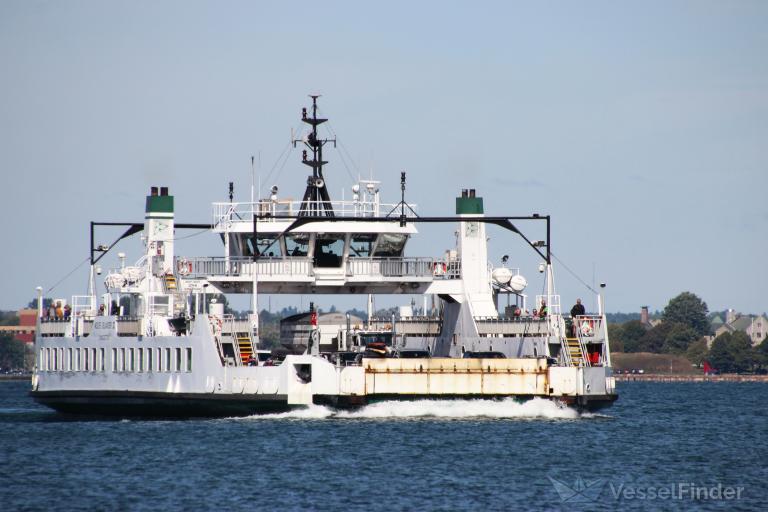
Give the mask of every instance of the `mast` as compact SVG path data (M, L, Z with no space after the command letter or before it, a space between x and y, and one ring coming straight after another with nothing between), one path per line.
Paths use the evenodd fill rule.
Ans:
M329 162L323 160L323 147L326 143L332 142L336 148L336 139L321 139L318 135L317 127L329 120L317 117L317 100L320 95L309 95L312 99L312 108L311 118L308 114L307 108L302 108L302 121L310 125L312 130L305 139L296 139L292 141L295 148L298 142L302 142L312 153L310 159L306 148L302 153L302 163L312 168L312 173L307 180L307 185L300 208L299 216L324 216L333 217L334 214L323 173L323 165Z

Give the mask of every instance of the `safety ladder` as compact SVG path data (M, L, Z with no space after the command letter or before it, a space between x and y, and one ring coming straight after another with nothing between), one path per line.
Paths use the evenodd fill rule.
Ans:
M242 364L246 365L253 354L253 347L251 338L248 332L239 332L235 333L235 339L236 339Z
M586 359L584 353L583 347L578 338L570 337L566 337L565 341L566 341L565 347L567 351L568 358L571 366L578 367L582 367L587 366Z
M164 278L166 291L171 292L176 291L177 289L177 282L175 276L172 274L165 274Z

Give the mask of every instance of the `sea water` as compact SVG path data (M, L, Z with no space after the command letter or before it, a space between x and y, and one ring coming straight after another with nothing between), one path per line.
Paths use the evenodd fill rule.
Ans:
M159 420L121 420L64 416L37 405L27 396L28 382L0 382L0 510L610 510L766 510L768 501L768 385L759 383L619 383L620 400L612 407L596 414L582 414L545 400L381 402L350 413L314 406L284 414L223 419Z

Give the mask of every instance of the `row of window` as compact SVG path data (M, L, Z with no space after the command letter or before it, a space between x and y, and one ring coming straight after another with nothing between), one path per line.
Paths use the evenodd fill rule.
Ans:
M107 366L111 367L111 372L192 372L192 348L112 348L107 362L107 353L105 348L79 348L41 348L39 352L38 368L42 371L64 371L105 372Z

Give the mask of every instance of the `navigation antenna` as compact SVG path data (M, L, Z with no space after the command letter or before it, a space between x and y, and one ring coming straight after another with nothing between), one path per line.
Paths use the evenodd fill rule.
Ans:
M305 148L302 153L302 163L312 168L312 175L307 178L307 185L300 208L299 216L324 216L333 217L334 213L323 174L322 169L324 164L329 163L323 160L322 151L325 144L331 141L336 148L336 139L319 139L317 129L320 124L325 123L327 119L317 117L317 99L321 95L309 95L312 99L312 116L308 116L307 108L302 108L302 121L312 126L312 130L305 138L292 140L294 148L301 141L312 153L311 160L308 156L308 152Z
M418 215L409 204L405 201L406 179L406 172L402 170L401 175L401 201L390 210L386 217L390 217L393 212L400 208L399 223L400 227L405 227L406 223L406 207L416 218Z

